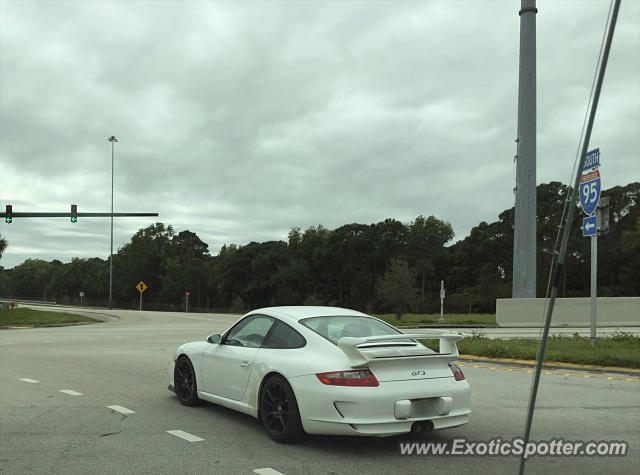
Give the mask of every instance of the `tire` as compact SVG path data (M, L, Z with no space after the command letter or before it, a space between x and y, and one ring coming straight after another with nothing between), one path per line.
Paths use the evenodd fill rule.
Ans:
M264 428L271 438L277 442L284 443L293 443L301 439L304 433L302 426L299 410L295 396L291 387L285 378L280 375L272 375L267 379L263 385L260 397L260 419Z
M188 357L181 355L175 363L174 374L174 387L177 398L184 406L193 406L199 403L199 399L197 393L197 383L194 369L192 364Z

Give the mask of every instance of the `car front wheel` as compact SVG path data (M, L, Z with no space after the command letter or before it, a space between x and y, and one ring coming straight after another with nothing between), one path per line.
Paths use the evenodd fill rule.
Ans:
M178 358L175 364L174 373L174 387L177 398L183 405L190 406L196 405L199 400L197 394L197 383L194 368L189 358L183 355Z
M285 378L279 375L273 375L264 383L261 394L260 403L260 418L263 425L267 432L275 441L283 443L291 443L300 439L303 433L302 425L296 399L292 389Z

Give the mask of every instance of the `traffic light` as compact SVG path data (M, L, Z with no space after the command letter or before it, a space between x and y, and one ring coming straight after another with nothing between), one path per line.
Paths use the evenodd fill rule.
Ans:
M77 221L77 205L73 204L71 206L71 221L72 223L76 223Z
M12 223L13 216L12 215L12 205L6 205L6 209L5 220L6 223Z

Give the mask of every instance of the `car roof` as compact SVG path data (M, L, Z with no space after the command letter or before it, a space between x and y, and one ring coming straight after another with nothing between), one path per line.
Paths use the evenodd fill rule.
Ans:
M270 307L253 310L250 314L264 314L288 320L298 321L305 318L316 317L349 316L369 316L361 312L338 307L318 306L282 306L278 307Z

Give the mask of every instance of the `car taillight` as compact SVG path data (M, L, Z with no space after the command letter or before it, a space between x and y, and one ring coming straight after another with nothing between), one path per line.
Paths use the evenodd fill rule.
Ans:
M380 385L376 377L368 370L348 370L346 371L340 371L320 373L316 374L317 378L325 385L349 386L368 387L376 387Z
M459 367L455 364L453 363L449 363L449 366L453 374L454 378L456 381L460 381L465 379L465 377L463 373Z

